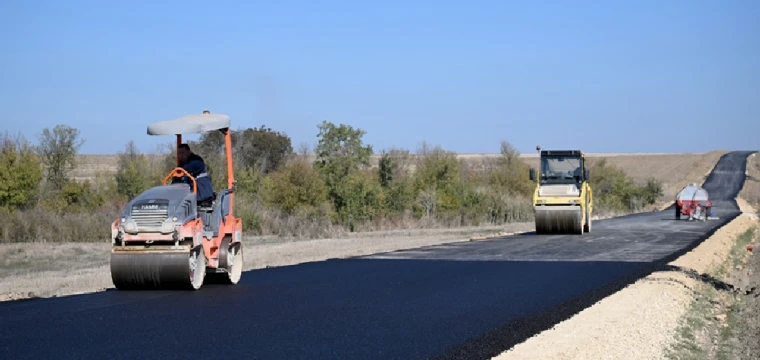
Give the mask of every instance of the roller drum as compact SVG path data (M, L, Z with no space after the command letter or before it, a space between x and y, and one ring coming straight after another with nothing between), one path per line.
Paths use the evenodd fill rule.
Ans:
M582 214L581 207L577 206L537 206L535 209L535 222L537 234L583 234L583 229Z
M137 251L133 250L121 251L113 251L111 255L111 272L112 280L116 288L125 290L136 289L199 289L204 280L206 264L202 248L197 248L192 251L188 250L182 251Z

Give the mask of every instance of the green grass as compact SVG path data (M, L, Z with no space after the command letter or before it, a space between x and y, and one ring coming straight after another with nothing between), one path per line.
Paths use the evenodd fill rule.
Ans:
M682 319L677 331L675 343L667 350L665 355L669 359L688 359L693 360L710 359L708 350L704 348L698 338L700 331L703 331L711 320L710 316L704 314L710 314L712 306L710 301L715 290L704 284L699 284L695 290L699 295L690 305L686 316Z

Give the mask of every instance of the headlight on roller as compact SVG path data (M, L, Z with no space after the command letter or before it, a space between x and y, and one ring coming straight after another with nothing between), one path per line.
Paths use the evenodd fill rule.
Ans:
M168 220L164 221L161 227L162 234L163 233L169 233L173 231L174 229L174 222L170 219L166 219Z
M137 226L135 222L130 219L128 219L123 225L124 231L128 233L133 233L137 231Z

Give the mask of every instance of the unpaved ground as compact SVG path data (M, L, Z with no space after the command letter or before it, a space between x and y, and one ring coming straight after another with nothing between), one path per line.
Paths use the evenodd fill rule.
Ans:
M109 243L97 244L0 244L0 301L34 297L48 297L93 292L112 287L109 265ZM344 238L297 241L273 237L249 238L244 239L245 270L276 266L282 266L314 261L376 253L481 238L486 235L503 235L534 230L533 222L489 227L431 230L405 230L352 234Z

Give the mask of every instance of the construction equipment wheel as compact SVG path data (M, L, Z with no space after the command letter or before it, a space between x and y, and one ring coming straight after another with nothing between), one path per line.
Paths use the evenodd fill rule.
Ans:
M243 252L242 243L231 244L231 237L227 236L222 241L220 245L219 266L226 270L224 280L225 283L232 284L237 284L241 278L243 263Z
M189 278L192 289L196 290L201 288L206 274L207 263L204 250L202 246L198 246L198 247L194 249L188 259L189 261Z
M155 289L179 289L198 290L202 286L206 273L207 264L202 245L187 251L169 250L165 251L155 250L144 251L136 250L123 250L115 249L111 256L111 274L113 283L117 289L124 290Z
M243 261L243 252L242 243L238 242L233 244L230 236L225 236L222 241L219 248L219 258L218 265L220 272L208 273L208 283L233 285L238 283L242 275Z

